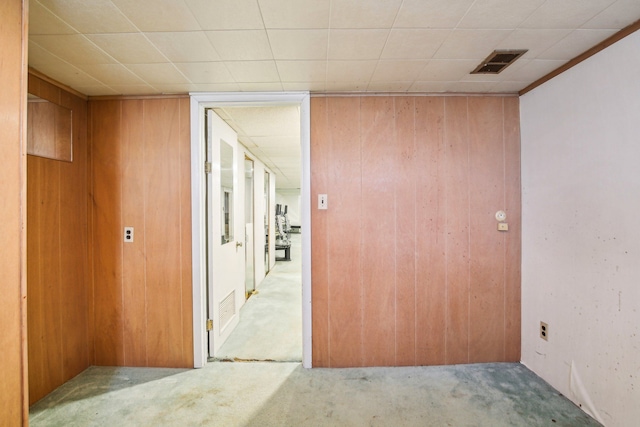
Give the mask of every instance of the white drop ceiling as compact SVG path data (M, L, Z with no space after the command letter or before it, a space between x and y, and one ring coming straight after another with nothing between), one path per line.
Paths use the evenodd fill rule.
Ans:
M90 0L30 0L29 66L87 95L132 95L213 91L281 91L304 90L318 92L515 93L640 18L640 0ZM529 49L525 55L499 75L474 75L468 74L495 49Z

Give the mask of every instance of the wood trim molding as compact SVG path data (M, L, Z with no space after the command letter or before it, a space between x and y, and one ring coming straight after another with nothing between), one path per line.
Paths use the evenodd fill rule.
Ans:
M608 47L640 29L640 20L638 20L591 48L581 54L548 74L535 81L523 89L519 91L519 95L521 96L559 75Z
M88 99L87 95L83 94L72 88L57 81L37 70L31 67L28 68L28 73L41 79L65 91L69 92L74 95L86 101Z

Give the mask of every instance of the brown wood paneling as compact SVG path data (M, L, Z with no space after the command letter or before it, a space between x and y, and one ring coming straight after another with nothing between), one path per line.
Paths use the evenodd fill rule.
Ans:
M417 325L418 335L416 345L416 363L422 365L444 364L445 360L445 318L446 300L445 241L445 222L446 224L444 173L444 99L440 97L416 98L416 199L415 203L416 215L416 289Z
M312 99L312 201L321 192L328 193L328 211L312 211L314 366L406 365L445 364L519 359L520 232L519 143L517 97L332 97ZM496 210L506 209L512 229L507 233L497 232ZM322 329L328 322L328 333Z
M327 102L330 133L328 152L331 168L328 174L328 222L331 226L331 231L327 233L329 268L329 336L329 344L331 351L328 364L333 367L361 366L363 362L362 331L362 277L361 232L362 199L361 192L360 98L329 98Z
M486 362L504 359L504 338L505 334L504 309L504 234L498 231L495 212L504 208L504 161L503 138L503 99L498 97L474 97L469 99L470 183L470 251L471 255L470 274L470 362Z
M447 285L446 332L447 351L446 364L468 363L469 358L469 213L469 146L467 105L469 101L464 97L451 97L445 99L446 180L447 195L446 206L447 215L446 252Z
M145 236L147 291L147 343L148 361L151 366L179 366L182 361L182 330L180 226L180 205L179 104L174 100L144 100L144 124L145 178L144 182L145 202Z
M96 351L95 364L108 365L188 367L193 365L191 266L190 123L189 98L156 98L91 101L93 182L92 187L95 202L92 210L94 250L93 263L96 330L108 328L107 334L95 334ZM134 227L134 242L123 242L124 226Z
M505 208L509 230L505 236L505 354L505 361L519 362L521 353L521 294L520 290L521 276L521 189L521 181L519 109L519 98L504 98L504 133L505 167Z
M190 115L190 98L184 97L179 100L179 137L180 185L180 191L181 227L180 231L181 241L180 257L182 316L182 349L180 365L184 367L192 367L194 358L193 347L193 327L192 264L192 239L191 182Z
M416 246L416 211L415 207L416 189L415 106L415 97L402 97L396 99L395 106L396 124L395 153L392 167L397 171L394 175L395 187L395 239L391 239L395 246L396 259L395 274L396 291L395 300L396 307L395 318L395 342L396 364L400 366L410 366L416 364L416 264L415 260Z
M388 237L394 234L396 221L395 190L395 173L401 174L405 171L394 168L396 147L388 141L395 141L394 97L366 97L361 100L360 115L360 140L362 181L361 194L361 212L370 212L370 215L361 215L361 255L363 262L361 269L362 285L362 302L363 364L367 366L389 366L395 364L395 273L396 251L395 241Z
M95 365L115 366L124 364L124 342L122 279L122 244L121 203L122 197L121 158L121 120L122 104L117 101L106 101L99 103L89 102L91 112L90 135L91 140L93 184L92 228L94 253L93 278L95 332Z
M122 256L124 261L122 265L123 310L124 334L124 355L123 364L130 366L147 366L146 329L146 280L145 257L145 190L144 186L145 164L144 145L139 142L144 139L143 117L143 100L133 100L122 103L122 155L121 159L122 187L122 213L123 227L134 227L134 242L122 244Z
M27 211L29 228L27 237L28 244L27 275L29 297L28 301L29 359L30 403L36 401L89 366L88 302L87 291L90 282L88 273L87 174L87 123L86 119L87 107L86 102L35 76L29 76L29 92L73 111L73 162L66 162L38 157L29 156L27 166L27 178L28 192Z
M327 223L328 211L315 209L319 194L328 194L328 159L329 151L323 148L328 146L329 142L328 138L329 134L327 112L327 98L311 98L311 105L311 162L314 166L311 170L311 202L312 232L313 240L311 249L313 262L311 266L312 290L312 363L313 367L329 367L329 323L328 316L329 312L328 287L328 254Z
M26 253L27 249L24 206L27 201L26 160L24 153L26 148L26 73L25 69L27 46L27 2L18 0L0 2L0 51L2 55L0 62L0 80L2 84L0 91L0 132L2 139L0 146L0 182L2 186L2 202L0 206L0 230L2 234L2 244L0 248L0 294L3 298L0 313L0 323L3 329L0 335L0 411L3 425L28 425L27 385L26 322Z

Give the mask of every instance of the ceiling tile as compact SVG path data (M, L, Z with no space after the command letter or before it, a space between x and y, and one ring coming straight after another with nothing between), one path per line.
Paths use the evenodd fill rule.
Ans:
M217 83L234 82L234 79L223 62L199 62L195 63L175 63L175 66L193 83Z
M288 136L276 135L274 136L256 136L252 137L252 141L257 145L263 148L276 147L280 147L299 146L299 136ZM294 133L294 134L299 132L299 126L293 130L289 132L289 134Z
M86 86L80 85L78 86L73 86L73 90L74 89L83 94L87 96L112 96L121 94L119 92L106 86L102 85L90 85Z
M192 12L203 30L225 30L262 29L264 28L260 11L256 0L185 0L185 2Z
M288 91L306 91L318 93L319 92L324 92L326 87L324 82L282 82L283 90Z
M458 24L475 0L404 0L394 24L394 28L453 28Z
M326 73L327 63L324 61L276 61L277 66L281 81L286 82L323 82L326 78Z
M616 30L597 30L591 29L589 30L576 30L572 32L567 36L556 44L538 56L539 59L547 59L570 60L609 37L617 32Z
M144 32L189 31L197 31L202 29L190 10L182 0L111 0L127 17L139 30Z
M155 84L154 87L159 90L160 93L177 93L200 92L237 92L241 90L237 83L185 83L183 84Z
M379 59L386 42L390 30L382 29L331 29L329 32L329 37L328 60L341 60L339 59L354 60Z
M279 29L296 28L300 29L327 28L329 21L329 10L331 2L327 1L309 0L258 0L264 23L266 29Z
M54 55L47 50L40 46L30 37L28 44L28 62L29 66L34 68L40 71L47 69L47 67L62 64L68 65L69 64L58 57Z
M262 83L250 82L240 82L238 84L241 91L246 92L279 92L283 91L281 82L266 82Z
M68 62L78 64L96 64L115 63L116 61L99 48L84 36L79 35L34 35L29 38L53 54L64 59Z
M441 81L437 82L429 81L417 81L410 87L409 92L416 93L441 93L446 91L450 84L450 82Z
M144 81L134 74L124 66L120 64L86 64L77 66L87 73L106 85L110 86L115 84L132 86L144 84Z
M410 81L406 82L370 82L367 88L367 91L372 92L407 92L412 85L414 81Z
M391 28L395 17L403 0L370 1L354 0L331 0L331 20L330 24L331 28L358 28L381 29L387 29Z
M490 93L491 89L497 83L493 82L484 82L452 82L448 84L445 91L448 92L473 93Z
M327 81L325 84L325 92L365 92L369 84L369 81Z
M335 82L340 81L359 81L368 82L371 78L376 68L378 61L371 60L369 61L329 61L327 69L327 80Z
M375 71L371 79L372 82L379 81L412 81L416 79L419 74L424 68L428 61L410 61L401 60L397 61L379 61Z
M268 35L270 42L272 51L275 59L284 60L301 60L326 59L327 55L328 34L328 30L268 30Z
M636 21L640 16L640 1L636 0L617 0L617 1L584 24L582 28L619 29L626 27Z
M532 82L540 78L553 71L567 62L562 60L547 60L537 59L529 60L523 59L521 60L527 63L508 77L510 81L527 81Z
M392 29L381 56L382 59L430 59L439 48L450 33L449 30L408 29L407 29Z
M478 65L476 61L472 60L430 60L418 76L418 80L423 81L459 81L470 73Z
M268 60L273 58L267 34L265 30L244 30L240 31L212 31L205 33L222 60Z
M63 18L65 22L80 32L88 34L95 33L135 32L137 29L111 1L104 1L68 0L63 1L57 0L39 0L40 3L54 14ZM37 2L31 1L30 8Z
M501 49L528 49L528 51L522 58L534 59L535 58L550 47L558 42L568 35L572 31L565 29L516 29L495 47Z
M29 4L29 35L61 34L73 34L78 32L35 0Z
M536 29L549 28L573 29L581 26L612 4L615 0L565 0L561 1L547 1L540 7L522 24L522 28L532 28Z
M476 0L472 6L458 24L456 28L463 29L512 29L516 28L536 10L546 0Z
M190 83L185 76L179 72L173 64L131 64L126 66L137 75L143 78L148 83L155 87L158 85L181 84Z
M159 93L156 89L148 85L126 85L112 84L108 86L119 94L136 95L150 95Z
M517 93L527 85L525 83L516 81L503 81L498 83L493 87L492 87L491 91L497 93Z
M220 57L211 44L205 32L199 31L194 32L177 32L147 33L145 34L154 45L172 62L196 62L219 61Z
M439 59L474 59L480 61L486 58L511 32L511 30L454 30L449 35L437 52L435 53L434 58Z
M68 85L74 88L77 86L94 86L96 87L103 86L103 83L99 81L82 70L70 64L60 61L61 62L49 64L47 68L47 76L59 82L71 82L73 83Z
M274 61L232 61L226 62L226 66L236 82L241 83L248 83L275 82L279 82L279 75Z
M167 60L165 56L157 50L155 46L141 33L118 33L116 34L106 34L86 35L91 41L118 61L122 63L153 63L164 62Z

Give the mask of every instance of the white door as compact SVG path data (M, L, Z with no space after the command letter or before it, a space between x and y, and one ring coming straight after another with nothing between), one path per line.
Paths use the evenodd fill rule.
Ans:
M243 176L244 156L240 156L236 133L210 108L207 112L207 161L211 163L211 172L207 176L207 212L208 304L208 316L213 322L213 327L209 332L209 356L213 358L239 321L239 310L244 301L245 254L243 244L245 235L244 224L244 182L237 178Z

